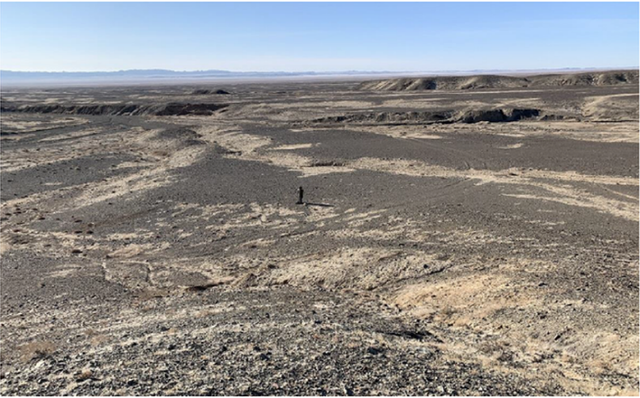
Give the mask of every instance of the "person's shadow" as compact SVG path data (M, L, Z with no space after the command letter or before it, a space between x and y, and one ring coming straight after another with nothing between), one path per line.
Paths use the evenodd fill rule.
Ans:
M329 204L315 203L307 202L302 203L306 206L310 206L327 207L334 207L334 205Z

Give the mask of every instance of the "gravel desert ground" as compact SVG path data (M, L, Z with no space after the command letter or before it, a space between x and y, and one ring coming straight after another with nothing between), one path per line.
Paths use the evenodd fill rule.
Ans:
M0 391L3 395L210 395L637 395L639 390L638 195L638 70L569 75L520 77L491 76L394 79L370 82L263 83L2 90L1 165L1 282L0 343L2 347ZM304 205L296 204L299 186L304 188Z

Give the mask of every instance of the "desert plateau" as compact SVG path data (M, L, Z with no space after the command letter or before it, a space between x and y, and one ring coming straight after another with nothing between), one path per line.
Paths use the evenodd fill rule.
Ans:
M639 295L638 290L639 162L638 69L565 74L448 76L364 80L229 82L96 87L3 88L1 116L1 225L0 394L5 395L639 395ZM304 203L297 204L300 186Z

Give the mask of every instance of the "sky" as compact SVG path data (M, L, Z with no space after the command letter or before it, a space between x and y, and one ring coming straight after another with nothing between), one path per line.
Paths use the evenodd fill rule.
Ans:
M633 3L110 3L2 3L0 7L0 69L22 71L110 71L132 69L267 71L392 71L497 70L579 68L637 67L639 63L639 3Z

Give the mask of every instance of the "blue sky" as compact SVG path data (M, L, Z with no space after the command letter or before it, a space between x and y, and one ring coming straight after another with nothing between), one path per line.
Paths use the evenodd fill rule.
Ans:
M221 69L239 71L312 71L374 70L409 71L497 69L534 69L576 67L626 67L639 65L639 3L633 3L4 3L0 3L0 68L5 70L40 71L102 71L157 68L179 70Z

